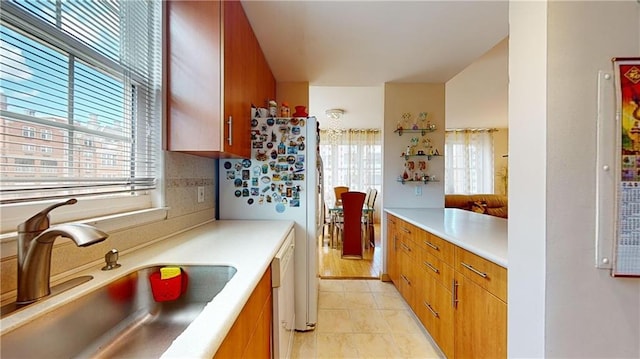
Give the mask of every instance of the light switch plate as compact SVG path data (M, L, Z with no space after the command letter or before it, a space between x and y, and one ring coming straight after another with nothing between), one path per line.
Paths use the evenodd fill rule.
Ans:
M421 196L422 194L422 186L418 185L415 188L415 195L417 196Z
M200 203L204 202L205 193L204 192L204 187L202 186L198 186L197 189L197 202Z

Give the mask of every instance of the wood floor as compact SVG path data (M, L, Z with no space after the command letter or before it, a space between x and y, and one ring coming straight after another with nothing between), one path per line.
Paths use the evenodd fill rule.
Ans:
M322 241L318 243L318 252L319 274L321 279L379 279L382 268L382 251L380 245L380 224L374 224L375 248L364 249L363 259L341 258L341 248L331 248L329 245L328 231L325 231L325 235Z

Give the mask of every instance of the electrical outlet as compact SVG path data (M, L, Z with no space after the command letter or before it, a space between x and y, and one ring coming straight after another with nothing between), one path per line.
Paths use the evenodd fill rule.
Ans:
M197 202L200 203L204 202L205 195L204 191L204 187L202 186L198 186L197 189Z
M415 195L417 196L421 196L422 194L422 186L419 185L415 187Z

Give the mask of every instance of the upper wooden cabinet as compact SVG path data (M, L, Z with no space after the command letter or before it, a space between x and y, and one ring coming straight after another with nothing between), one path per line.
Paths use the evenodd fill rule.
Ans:
M249 22L239 1L168 1L166 14L167 34L167 146L168 150L210 157L250 157L250 138L251 104L262 107L268 99L275 99L275 80Z

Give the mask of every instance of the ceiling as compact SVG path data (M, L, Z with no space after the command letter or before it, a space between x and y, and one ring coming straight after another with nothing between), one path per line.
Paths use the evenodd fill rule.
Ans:
M322 0L318 1L242 1L243 6L274 75L278 82L293 82L306 81L312 86L374 86L389 82L412 82L445 83L494 46L508 35L508 1L335 1Z

